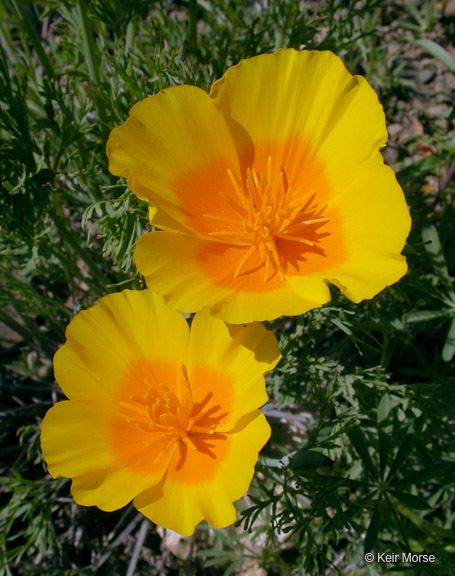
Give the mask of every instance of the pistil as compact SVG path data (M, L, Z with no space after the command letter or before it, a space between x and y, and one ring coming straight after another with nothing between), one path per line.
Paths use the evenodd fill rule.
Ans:
M280 171L276 178L272 179L272 158L268 156L266 174L260 173L254 168L247 168L245 182L239 182L230 169L226 170L236 198L220 192L220 197L235 213L237 217L228 217L204 213L204 217L220 225L225 224L227 229L220 228L207 233L213 240L230 245L245 247L246 250L236 268L234 276L238 277L250 259L256 254L264 263L264 283L271 279L270 268L284 281L285 277L277 241L297 242L310 247L315 245L315 241L309 239L309 226L326 223L328 219L322 216L324 210L310 204L315 195L307 192L303 195L287 185L284 170Z
M129 396L128 400L119 403L121 413L126 416L130 424L142 431L152 434L149 447L160 447L160 454L171 450L181 442L193 451L197 449L196 439L199 434L210 435L216 431L216 422L221 417L214 414L219 411L219 407L210 406L210 394L202 403L194 404L192 394L185 367L179 366L175 393L167 386L148 377L144 377L144 382L147 386L147 391L144 397L133 395Z

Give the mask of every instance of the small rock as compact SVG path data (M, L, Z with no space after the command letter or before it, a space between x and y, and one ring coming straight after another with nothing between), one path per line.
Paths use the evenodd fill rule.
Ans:
M448 18L453 17L455 17L455 0L449 0L445 5L443 9L443 15Z
M162 539L161 548L166 549L173 554L173 555L181 560L187 560L190 558L192 551L192 545L193 541L192 538L188 538L184 537L177 533L169 529L164 531Z
M418 119L418 118L414 116L411 120L411 122L410 129L411 133L421 136L424 134L424 129L422 124Z
M392 123L387 126L388 133L390 139L395 139L403 130L403 126L400 124L396 123Z
M262 568L256 564L250 565L247 570L243 572L243 576L267 576L267 572Z

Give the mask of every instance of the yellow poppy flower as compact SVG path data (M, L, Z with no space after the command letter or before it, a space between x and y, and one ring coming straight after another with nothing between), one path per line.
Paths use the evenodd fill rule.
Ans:
M204 311L195 315L190 330L183 316L167 308L160 297L146 290L124 292L106 296L95 306L78 314L67 328L67 341L57 352L54 359L55 378L69 400L59 402L48 411L42 423L41 434L42 451L52 477L72 478L72 495L78 504L86 506L94 505L106 511L118 509L131 501L138 510L155 523L185 535L191 535L196 525L204 518L217 529L232 524L236 517L233 502L243 496L251 481L259 452L269 438L271 428L258 408L268 400L263 375L277 364L280 355L274 335L260 324L254 323L245 327L228 325Z
M410 229L410 219L403 193L390 167L384 165L380 150L387 141L384 113L375 93L364 78L350 74L335 53L287 49L241 61L213 85L209 94L194 86L178 86L167 89L134 105L126 122L112 131L107 146L110 170L115 175L128 178L128 184L138 197L150 202L154 225L162 230L139 238L134 258L149 287L161 294L170 306L185 312L194 312L207 305L213 314L235 324L299 314L324 304L331 298L327 283L337 285L346 296L355 302L370 298L405 275L407 267L401 252Z

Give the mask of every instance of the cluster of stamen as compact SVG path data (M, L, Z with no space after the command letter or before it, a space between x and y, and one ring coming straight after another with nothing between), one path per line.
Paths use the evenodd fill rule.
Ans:
M127 400L119 403L122 414L127 417L130 423L139 429L152 434L151 441L147 444L151 449L160 446L160 454L157 459L182 442L191 450L197 450L195 439L198 434L214 434L220 415L214 416L219 410L218 406L210 406L211 393L202 402L194 403L185 368L181 366L178 372L177 388L175 393L162 383L151 381L148 376L143 379L148 388L144 398L133 394Z
M315 243L308 238L308 225L326 222L328 220L321 216L323 210L310 205L314 195L308 192L303 196L287 184L284 172L280 171L278 177L272 182L272 161L269 155L267 162L267 174L259 173L253 168L247 168L245 182L239 182L229 168L227 172L235 194L234 199L220 191L220 196L239 217L229 218L222 215L203 214L205 218L227 225L225 230L217 230L207 233L214 239L220 242L238 246L248 246L235 271L235 277L239 275L249 259L256 253L265 264L264 282L271 277L270 266L284 279L283 267L277 247L277 239L300 243L312 247Z

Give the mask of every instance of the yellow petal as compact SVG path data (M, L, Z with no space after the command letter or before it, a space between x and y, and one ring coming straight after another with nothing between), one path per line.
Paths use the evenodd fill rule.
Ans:
M211 242L205 242L192 236L167 232L154 232L144 235L138 240L134 254L135 262L141 274L145 276L148 287L160 294L164 297L167 304L172 308L180 310L185 313L195 312L206 306L212 307L221 299L229 294L227 290L219 289L202 273L197 263L198 254L203 250L204 246L210 246Z
M326 162L326 173L330 181L343 181L351 176L353 170L358 171L363 162L367 166L383 162L379 150L387 140L384 113L375 93L364 78L350 75L339 57L328 51L297 51L292 48L244 60L227 70L223 77L212 86L210 95L224 116L240 148L240 162L245 156L251 164L256 157L258 147L263 148L265 157L270 153L269 146L275 151L274 162L285 167L289 182L305 181L305 173L299 174L299 167L308 155L314 155L319 159ZM276 149L277 143L282 145L278 155ZM244 131L249 135L249 141L244 135Z
M135 498L134 505L143 514L158 525L175 531L185 536L190 536L199 522L204 519L215 528L223 528L233 523L237 516L232 502L242 497L248 489L252 478L259 451L267 441L270 435L270 428L264 416L257 410L243 419L234 430L223 438L208 440L209 447L206 453L185 449L174 456L166 476L158 486L144 492Z
M233 323L273 319L279 316L301 314L330 300L327 281L337 285L354 301L370 297L399 278L407 270L401 252L409 227L403 193L383 163L380 151L387 139L383 110L373 90L363 78L351 75L337 56L330 52L300 52L290 49L245 60L228 70L221 80L215 83L207 98L187 88L173 93L169 100L177 111L176 118L184 122L182 110L188 109L199 122L197 128L191 119L189 124L203 144L211 141L213 126L220 132L219 147L211 146L212 155L196 154L177 168L170 184L160 185L151 195L141 191L148 173L144 168L142 181L137 174L129 174L137 193L158 206L156 224L170 231L146 236L137 243L135 260L149 287L161 294L172 308L192 313L208 306L213 315ZM148 110L162 109L172 135L176 131L175 119L164 112L169 103L163 98L140 104L146 150L149 138L166 141L148 120ZM141 134L127 129L128 121L124 127L127 145L140 146ZM384 209L389 211L387 229L372 224L374 212L384 214ZM160 207L165 216L181 223L180 227L159 217ZM144 157L144 166L149 155L137 150L134 159ZM216 106L218 115L206 104L208 99ZM205 112L214 121L201 122ZM133 113L130 128L138 121ZM164 120L159 126L165 132ZM189 108L182 101L188 98Z
M57 352L54 358L55 377L66 396L71 399L83 399L90 398L92 402L111 402L125 378L125 370L137 359L167 362L182 363L186 361L189 331L186 321L180 314L167 308L161 297L148 290L142 291L126 290L120 293L111 294L101 299L98 304L88 310L80 312L72 321L66 331L67 341Z
M400 254L409 233L411 222L408 210L401 193L401 189L395 178L393 171L385 165L378 165L363 173L339 194L333 202L341 213L339 226L343 228L346 241L346 259L326 271L326 277L340 288L347 297L356 302L373 297L385 287L397 281L406 273L407 267L404 257Z
M234 171L238 165L236 149L224 119L213 102L202 89L192 86L177 86L165 90L138 103L131 109L129 118L124 124L111 132L107 145L110 172L118 176L127 177L129 186L138 196L154 205L158 209L153 221L160 228L183 231L190 228L194 210L198 218L201 213L210 212L213 198L228 180L227 167ZM211 166L211 170L198 176L198 168ZM180 205L184 201L186 209L182 211Z
M246 326L227 325L222 321L210 315L206 309L195 315L192 323L189 350L188 371L194 402L200 402L209 397L208 406L220 406L220 411L227 414L216 425L216 431L228 431L233 428L241 417L265 404L268 398L265 388L264 374L273 369L281 358L275 335L261 324L253 323Z
M149 288L163 295L167 304L172 308L188 313L198 311L205 307L209 308L212 314L228 322L239 324L260 320L272 320L282 315L297 315L324 304L330 299L330 293L324 281L319 277L309 276L302 280L298 280L291 276L283 282L276 278L265 282L263 268L253 274L234 277L234 273L243 252L238 248L201 240L187 235L164 232L153 232L142 236L137 243L134 256L139 271L144 275Z
M48 411L41 425L41 447L51 476L73 478L72 493L76 503L87 506L95 505L104 510L111 511L123 507L142 491L159 482L165 472L169 459L163 459L153 467L149 467L146 473L139 473L134 468L119 460L112 442L112 434L113 420L107 419L105 414L86 401L64 401L58 403ZM142 438L142 442L138 442L129 446L129 460L133 463L146 458L150 461L153 457L146 445L146 439Z

